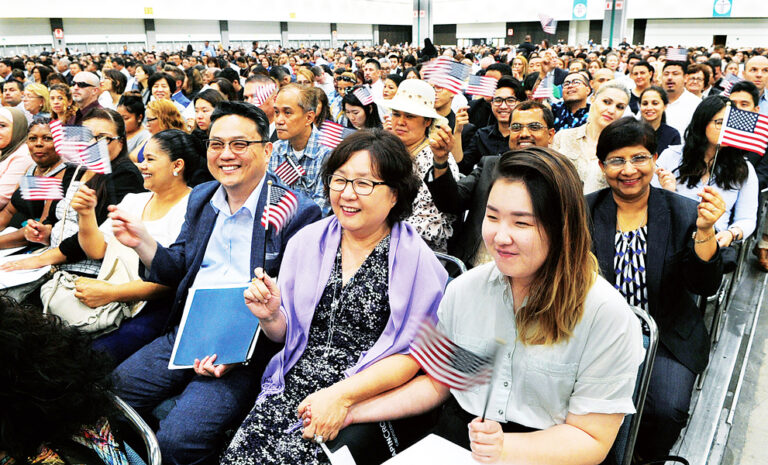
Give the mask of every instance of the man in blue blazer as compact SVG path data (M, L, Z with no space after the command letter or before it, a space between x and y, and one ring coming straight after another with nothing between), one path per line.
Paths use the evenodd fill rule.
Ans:
M283 252L290 237L304 226L320 219L320 210L313 201L297 193L298 209L277 234L271 233L266 237L260 222L267 199L266 180L280 186L280 180L266 170L272 148L269 138L269 122L263 111L247 103L222 102L213 113L207 151L208 168L216 181L197 186L190 195L184 224L175 243L166 249L156 243L140 222L117 210L112 211L116 238L137 252L144 267L145 279L178 289L167 325L167 332L125 360L114 372L116 394L145 415L164 400L178 394L175 405L160 423L157 432L164 463L183 464L208 463L215 460L223 431L239 422L252 406L259 389L261 375L266 364L279 347L261 337L250 365L215 365L215 353L196 361L194 370L169 370L168 366L180 319L190 289L249 283L255 268L263 268L272 276L278 272ZM268 244L264 258L264 241ZM210 311L227 311L225 307Z

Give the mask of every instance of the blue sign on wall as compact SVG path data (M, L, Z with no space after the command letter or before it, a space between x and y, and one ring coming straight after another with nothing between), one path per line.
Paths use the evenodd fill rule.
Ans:
M731 15L733 0L714 0L713 9L713 17L730 17Z
M587 0L573 0L572 19L574 20L583 20L587 18Z

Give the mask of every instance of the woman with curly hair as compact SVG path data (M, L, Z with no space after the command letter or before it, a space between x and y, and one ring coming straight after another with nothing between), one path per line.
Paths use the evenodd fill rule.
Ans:
M76 329L67 327L56 317L42 314L39 309L23 307L4 295L0 300L0 348L4 361L0 366L0 401L4 407L0 411L0 464L43 462L52 464L69 463L72 459L83 460L73 463L101 463L104 452L118 459L111 463L127 463L122 446L117 444L104 417L112 411L108 392L111 367L107 357L92 350L90 338ZM108 444L108 449L99 448L96 443L104 438Z
M72 99L71 90L66 84L56 84L50 87L49 96L51 111L51 120L57 120L64 124L75 115L77 110Z

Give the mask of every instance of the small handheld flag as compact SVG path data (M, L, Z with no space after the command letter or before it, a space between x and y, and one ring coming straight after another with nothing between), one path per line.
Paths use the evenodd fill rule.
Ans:
M275 91L277 86L273 81L264 85L261 85L257 87L254 93L252 103L259 107L266 103L269 98L271 98Z
M498 82L496 79L490 77L473 75L469 77L469 81L467 87L467 94L487 97L494 97Z
M668 48L666 55L666 61L688 62L688 50L684 48Z
M261 221L262 226L269 230L270 223L274 228L276 234L288 222L295 213L298 207L298 198L294 193L279 186L273 185L271 179L267 184L267 201Z
M722 95L726 96L726 97L730 96L731 90L734 85L739 82L744 80L731 73L727 73L723 78L720 85L722 87L723 91Z
M64 196L61 179L53 177L22 176L19 184L21 196L25 200L61 200Z
M434 85L448 90L454 95L460 93L464 86L467 79L470 75L472 68L468 65L454 61L450 58L441 56L425 66L422 71L425 80Z
M107 174L112 173L107 140L102 139L94 143L94 136L89 128L82 126L63 126L59 120L50 122L50 126L56 152L67 162L79 165L98 173Z
M753 112L737 109L728 104L721 131L718 142L718 145L733 147L757 153L763 156L768 146L768 116Z
M322 124L319 135L319 143L329 147L334 148L340 144L343 139L354 132L356 132L352 129L346 128L342 125L329 120L325 120Z
M363 105L369 105L373 103L374 99L372 94L367 86L361 86L354 90L353 93Z
M419 333L411 344L410 349L411 354L424 371L435 380L451 388L459 390L465 390L476 385L486 384L490 382L493 370L494 357L478 355L457 345L428 322L423 322Z
M539 84L534 91L533 96L532 94L532 99L553 99L553 92L551 87L546 87Z
M538 16L540 20L541 25L544 32L548 34L555 34L557 25L557 21L552 17L545 14L539 14Z
M302 176L307 174L303 166L294 164L292 160L287 159L277 167L274 174L277 175L284 184L291 186Z

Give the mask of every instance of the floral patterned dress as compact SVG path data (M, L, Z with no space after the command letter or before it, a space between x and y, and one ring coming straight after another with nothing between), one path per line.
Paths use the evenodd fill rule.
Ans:
M267 397L262 403L255 406L238 430L221 460L221 464L328 464L328 458L315 443L302 438L301 428L296 428L298 405L309 395L344 379L344 371L357 363L362 353L370 349L384 330L390 314L388 294L388 261L390 237L388 236L378 244L346 285L342 285L341 248L337 252L334 267L312 320L305 351L286 375L284 392Z

